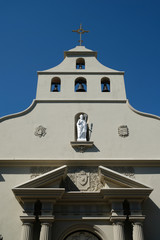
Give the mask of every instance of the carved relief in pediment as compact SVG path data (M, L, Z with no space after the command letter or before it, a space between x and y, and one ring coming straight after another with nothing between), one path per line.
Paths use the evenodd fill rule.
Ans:
M83 191L99 191L102 187L103 189L104 184L101 182L99 177L97 168L78 168L74 169L70 168L68 172L67 177L65 180L65 186L68 191L74 191L78 190Z

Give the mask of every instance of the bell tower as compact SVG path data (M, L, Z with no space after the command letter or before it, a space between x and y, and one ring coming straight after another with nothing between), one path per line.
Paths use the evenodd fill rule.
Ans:
M57 66L47 70L38 72L38 83L36 100L45 100L60 101L64 100L81 101L126 101L126 96L124 82L124 72L114 70L104 66L97 59L97 52L86 48L83 46L78 46L68 51L64 51L64 60Z

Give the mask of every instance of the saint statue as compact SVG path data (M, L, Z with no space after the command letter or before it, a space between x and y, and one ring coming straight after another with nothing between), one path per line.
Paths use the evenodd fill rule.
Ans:
M86 119L84 119L84 115L82 114L81 114L78 121L77 122L77 137L78 135L77 141L87 141L86 137L87 131L87 126Z

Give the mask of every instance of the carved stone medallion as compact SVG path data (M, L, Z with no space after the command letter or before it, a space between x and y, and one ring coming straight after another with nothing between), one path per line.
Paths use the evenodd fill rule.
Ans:
M98 240L100 239L96 237L96 236L89 232L83 231L80 231L76 232L72 234L66 238L64 239L67 240Z
M119 136L124 137L130 136L129 135L129 130L127 126L128 125L123 125L118 128L118 132Z
M105 184L101 182L98 173L98 168L94 167L90 168L85 167L81 168L69 168L68 172L67 177L64 182L65 186L68 191L75 191L79 190L84 191L99 191L104 185Z
M87 190L90 186L90 178L89 173L86 173L86 172L82 170L83 171L81 171L78 173L76 173L77 187L81 190Z
M40 139L43 135L43 138L46 134L46 128L44 128L44 127L40 125L40 126L37 127L34 134L36 135L34 136L38 136Z

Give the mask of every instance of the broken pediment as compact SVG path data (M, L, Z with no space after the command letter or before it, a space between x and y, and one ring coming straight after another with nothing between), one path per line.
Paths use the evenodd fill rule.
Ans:
M103 189L101 189L101 193L104 197L106 199L110 199L114 198L119 199L139 199L143 200L148 197L153 190L152 188L146 185L141 183L138 181L112 170L108 168L102 167L104 166L99 166L99 173L101 180L102 181L106 184L105 185Z
M138 181L126 176L122 174L105 167L101 166L99 166L99 174L103 180L104 181L109 184L109 183L111 184L112 183L114 187L119 187L136 188L150 188L150 187L139 182Z
M12 189L17 199L20 203L24 203L26 201L31 200L29 199L36 200L41 199L45 200L46 199L50 199L51 201L55 201L60 198L61 198L63 194L65 191L65 189L60 187L61 183L66 176L67 172L67 167L65 164L64 166L54 169L35 178L28 181L17 186Z
M92 200L97 198L103 200L103 199L122 198L137 198L144 199L149 196L153 189L148 186L117 172L110 169L102 166L96 167L67 167L65 164L64 166L54 169L37 177L19 185L12 189L18 201L23 203L27 200L32 199L49 199L53 201L57 201L59 199L65 200L70 199L75 200L80 198L89 199L91 198Z

